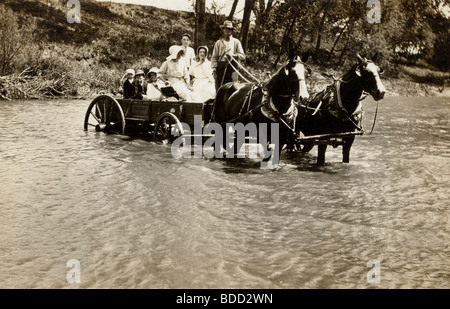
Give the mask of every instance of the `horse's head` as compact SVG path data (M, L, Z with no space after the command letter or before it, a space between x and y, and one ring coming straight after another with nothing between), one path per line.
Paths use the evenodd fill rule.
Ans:
M355 69L355 73L358 77L362 84L364 91L368 92L376 101L383 99L385 94L386 90L380 78L380 74L383 74L383 69L375 64L378 54L377 52L371 59L362 58L358 53L357 56L359 62Z
M272 89L272 94L280 96L292 97L297 102L307 100L309 96L306 85L306 76L310 71L309 67L305 63L309 57L309 52L301 57L290 53L289 58L289 62L276 73L269 83L269 89Z
M309 57L309 52L301 57L297 56L293 56L285 67L285 73L288 78L290 86L291 93L296 101L303 101L309 99L309 94L307 90L306 83L306 72L310 73L310 68L305 64Z

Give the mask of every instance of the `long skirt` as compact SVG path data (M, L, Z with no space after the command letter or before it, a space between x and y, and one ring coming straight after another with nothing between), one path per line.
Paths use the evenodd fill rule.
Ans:
M194 81L193 86L192 99L196 102L204 102L215 97L216 92L214 83L212 82L207 78L195 78Z
M187 87L186 83L180 78L169 78L170 85L172 86L179 96L182 99L189 102L192 102L192 93Z

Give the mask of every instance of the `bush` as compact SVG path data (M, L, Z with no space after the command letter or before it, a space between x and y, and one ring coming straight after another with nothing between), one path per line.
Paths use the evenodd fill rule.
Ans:
M33 33L36 31L36 24L32 21L25 23L20 27L16 16L12 10L0 4L0 16L3 16L0 20L0 75L4 75L12 73L15 70L23 70L26 66L30 66L36 64L40 57L39 45L35 42Z

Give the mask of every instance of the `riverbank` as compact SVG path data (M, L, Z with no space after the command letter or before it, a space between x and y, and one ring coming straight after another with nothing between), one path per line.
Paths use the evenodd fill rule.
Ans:
M108 67L100 65L93 65L85 61L67 66L56 61L49 68L34 68L30 67L21 72L0 77L0 100L31 99L43 100L54 99L90 99L100 94L109 93L119 96L120 80L122 73L117 67ZM387 91L387 96L392 97L450 97L450 73L442 73L442 86L435 83L421 83L402 73L398 78L381 77ZM329 72L324 68L312 65L313 72L307 82L310 92L319 91L332 81L322 76L321 72ZM145 59L135 62L131 67L142 68L147 71L157 62L150 59ZM252 74L262 81L267 81L266 71L246 67ZM337 71L336 76L341 75ZM433 72L434 76L439 73Z
M79 99L90 98L102 93L118 94L120 87L120 80L127 68L142 69L146 72L152 67L160 67L168 54L168 50L171 45L178 44L183 33L192 32L195 27L195 18L194 13L163 10L153 7L91 1L83 1L82 23L67 23L67 6L61 6L61 1L53 0L20 1L16 0L5 0L0 6L0 35L2 39L0 51L0 100L27 99L55 99L68 98ZM332 73L336 76L342 76L356 61L356 53L372 55L376 52L380 52L377 63L386 70L382 78L386 87L388 96L449 96L450 80L450 72L444 70L448 67L431 65L430 59L420 59L413 65L403 63L401 57L394 57L388 48L382 45L371 48L369 44L342 51L340 59L327 56L332 46L324 39L321 49L314 54L314 61L308 61L313 73L307 81L310 92L318 91L333 81L322 76L321 72ZM259 46L259 38L250 38L245 68L261 81L267 82L267 72L275 73L275 67L280 68L285 58L281 37L274 36L274 43L263 47ZM221 34L219 25L224 17L215 13L208 15L207 28L211 30L206 33L202 44L210 48L209 58L214 43ZM313 45L304 41L301 50L314 50ZM326 52L324 58L321 52Z

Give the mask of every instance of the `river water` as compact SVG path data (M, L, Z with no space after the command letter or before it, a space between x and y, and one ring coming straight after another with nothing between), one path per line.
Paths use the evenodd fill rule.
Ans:
M349 164L341 163L341 147L328 149L325 167L315 166L317 150L305 155L282 155L280 167L275 170L263 170L255 160L174 159L169 147L140 138L83 131L83 118L90 101L0 101L0 288L309 288L450 288L450 202L450 98L387 98L381 101L374 134L355 138ZM376 103L369 98L364 101L366 129L371 127ZM79 283L68 283L68 272L79 270ZM80 261L80 267L67 262L73 259Z

